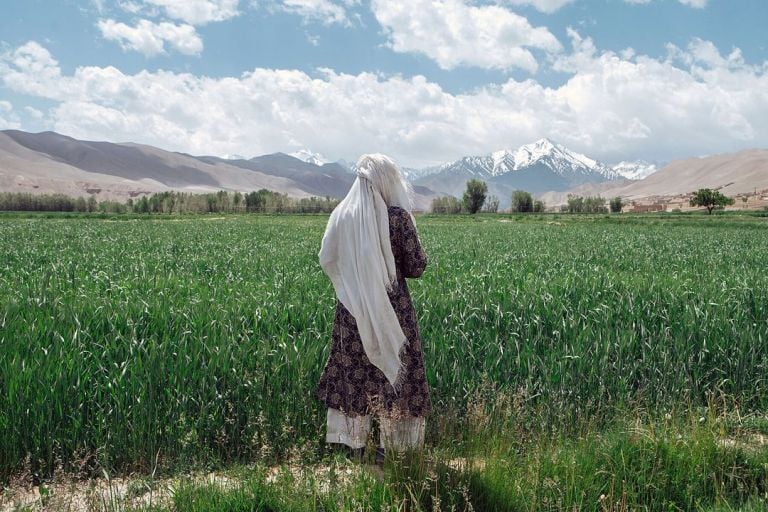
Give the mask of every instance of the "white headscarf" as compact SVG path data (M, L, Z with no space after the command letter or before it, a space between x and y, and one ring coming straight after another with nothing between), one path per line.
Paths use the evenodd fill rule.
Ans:
M358 160L355 181L347 195L333 211L328 222L319 254L320 265L329 277L339 300L354 317L366 355L371 363L382 371L392 386L397 390L399 386L398 377L402 365L400 355L407 340L387 294L396 278L396 267L390 244L388 206L399 206L411 212L410 189L394 162L383 154L364 155Z

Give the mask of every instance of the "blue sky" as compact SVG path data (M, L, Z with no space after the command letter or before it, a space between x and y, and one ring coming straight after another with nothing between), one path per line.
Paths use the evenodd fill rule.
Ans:
M51 129L80 138L140 142L195 154L246 155L310 149L329 159L355 159L361 152L383 151L410 166L434 164L468 154L482 154L547 137L608 163L639 159L662 163L677 158L768 146L768 36L768 2L761 0L502 0L495 2L459 0L59 0L0 1L0 127L36 131Z

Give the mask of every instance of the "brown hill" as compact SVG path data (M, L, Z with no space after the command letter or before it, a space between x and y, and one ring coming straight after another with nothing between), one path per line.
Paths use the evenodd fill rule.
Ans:
M730 195L743 194L768 188L768 150L755 149L728 154L674 161L646 179L638 181L619 189L621 195L631 199L642 197L686 194L701 188L719 189L723 194Z
M284 154L267 155L247 160L231 160L204 156L200 157L168 151L147 145L79 140L53 132L31 133L14 130L0 131L0 191L43 193L61 193L75 197L94 195L99 199L121 199L166 190L176 190L190 192L206 192L222 190L247 192L264 188L294 197L327 196L338 198L344 197L355 176L339 164L314 165ZM416 196L416 209L428 209L432 192L427 189L419 189Z
M165 151L149 146L129 143L119 144L104 142L81 141L52 132L36 134L10 130L0 132L0 190L15 192L62 193L72 196L96 195L100 198L121 199L142 194L171 189L193 192L224 190L255 190L263 188L287 193L292 196L305 197L312 195L290 180L251 170L246 170L220 163L210 164L187 155Z
M583 195L600 195L606 198L620 196L631 201L643 201L652 198L666 198L686 195L701 188L709 188L716 189L729 196L753 194L768 189L768 149L753 149L731 154L726 154L674 161L643 180L633 181L628 180L621 183L605 183L581 186L565 192L542 194L542 198L551 206L565 203L568 194Z

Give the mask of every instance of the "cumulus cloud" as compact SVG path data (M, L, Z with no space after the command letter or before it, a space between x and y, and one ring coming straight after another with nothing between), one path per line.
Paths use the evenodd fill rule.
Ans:
M167 16L174 19L180 20L192 25L201 25L212 22L223 21L238 16L240 13L238 9L239 5L239 0L143 0L144 4L157 7L162 8ZM127 2L128 5L132 4L136 5L135 2Z
M133 14L140 14L144 8L142 4L137 1L129 0L118 0L117 4L120 9L126 12Z
M306 22L313 21L318 21L326 25L335 24L349 25L350 23L345 6L339 3L335 3L329 0L282 0L278 5L278 9L288 12L297 14L303 18ZM346 2L348 6L350 2Z
M504 0L504 2L515 6L525 5L529 5L542 12L549 13L556 11L565 5L575 2L575 0Z
M20 129L20 125L19 118L10 102L4 100L0 100L0 130L9 129Z
M80 67L66 74L46 49L33 41L0 56L0 83L16 92L52 100L56 105L49 111L50 128L80 138L139 142L194 154L260 154L278 151L290 152L307 147L331 157L352 160L363 152L378 151L390 154L407 166L425 165L516 146L547 135L573 149L610 162L632 159L663 160L768 145L768 64L748 65L736 49L724 55L709 41L695 40L683 48L669 45L667 57L656 59L626 51L619 53L599 51L591 41L570 30L571 48L556 58L555 66L572 77L559 87L546 87L533 80L511 80L462 94L452 94L423 77L386 76L373 73L345 74L324 68L311 75L300 71L258 68L237 77L212 78L165 71L125 73L113 67Z
M472 66L481 68L506 70L519 68L533 73L537 71L538 63L530 49L557 52L562 48L557 38L544 27L533 27L526 18L499 6L472 6L461 0L373 0L371 6L378 21L387 33L389 46L396 52L420 53L432 59L443 69L453 69L460 66Z
M72 92L68 90L66 84L61 83L59 88L54 88L55 82L61 78L61 71L59 65L46 48L33 40L11 51L0 54L0 76L5 84L12 90L20 91L33 96L46 97L56 100L63 99Z
M168 47L187 55L199 55L203 49L203 41L194 27L212 22L223 21L239 15L239 0L118 0L117 5L123 12L153 18L164 15L168 18L182 21L183 23L170 22L166 20L157 22L146 19L139 19L134 26L111 19L100 19L96 25L105 39L118 42L123 49L137 51L149 57L165 53Z
M123 49L137 51L149 57L166 53L167 46L187 55L199 55L203 49L203 42L192 25L166 22L156 23L145 19L139 20L135 27L110 19L98 21L97 26L105 39L118 42Z

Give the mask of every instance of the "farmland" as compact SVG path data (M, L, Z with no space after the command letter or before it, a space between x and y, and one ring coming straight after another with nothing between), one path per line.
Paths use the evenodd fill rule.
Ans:
M701 493L714 504L718 496L753 499L766 491L768 448L725 450L719 442L735 433L766 434L768 403L768 218L719 216L486 216L470 217L426 216L416 220L430 263L422 279L409 281L424 343L428 379L436 412L427 422L428 450L507 460L510 453L548 452L550 444L564 447L551 462L583 449L598 454L580 461L590 475L606 470L596 447L583 448L598 437L614 450L638 448L619 434L627 423L642 423L649 432L682 433L706 448L713 459L677 461L667 476L691 474L704 461L732 466L703 466L705 474L736 474L744 468L738 492L696 481L678 500L673 484L663 497L683 507ZM119 473L256 463L277 464L300 455L304 461L324 458L324 410L312 394L327 356L335 299L316 257L327 216L247 216L98 219L84 218L0 218L0 483L25 470L42 479L56 470ZM481 473L498 491L505 480L501 462ZM597 495L613 493L607 482L628 481L617 469L613 479L594 484ZM576 503L579 493L561 496L561 504ZM679 452L697 453L686 444Z

